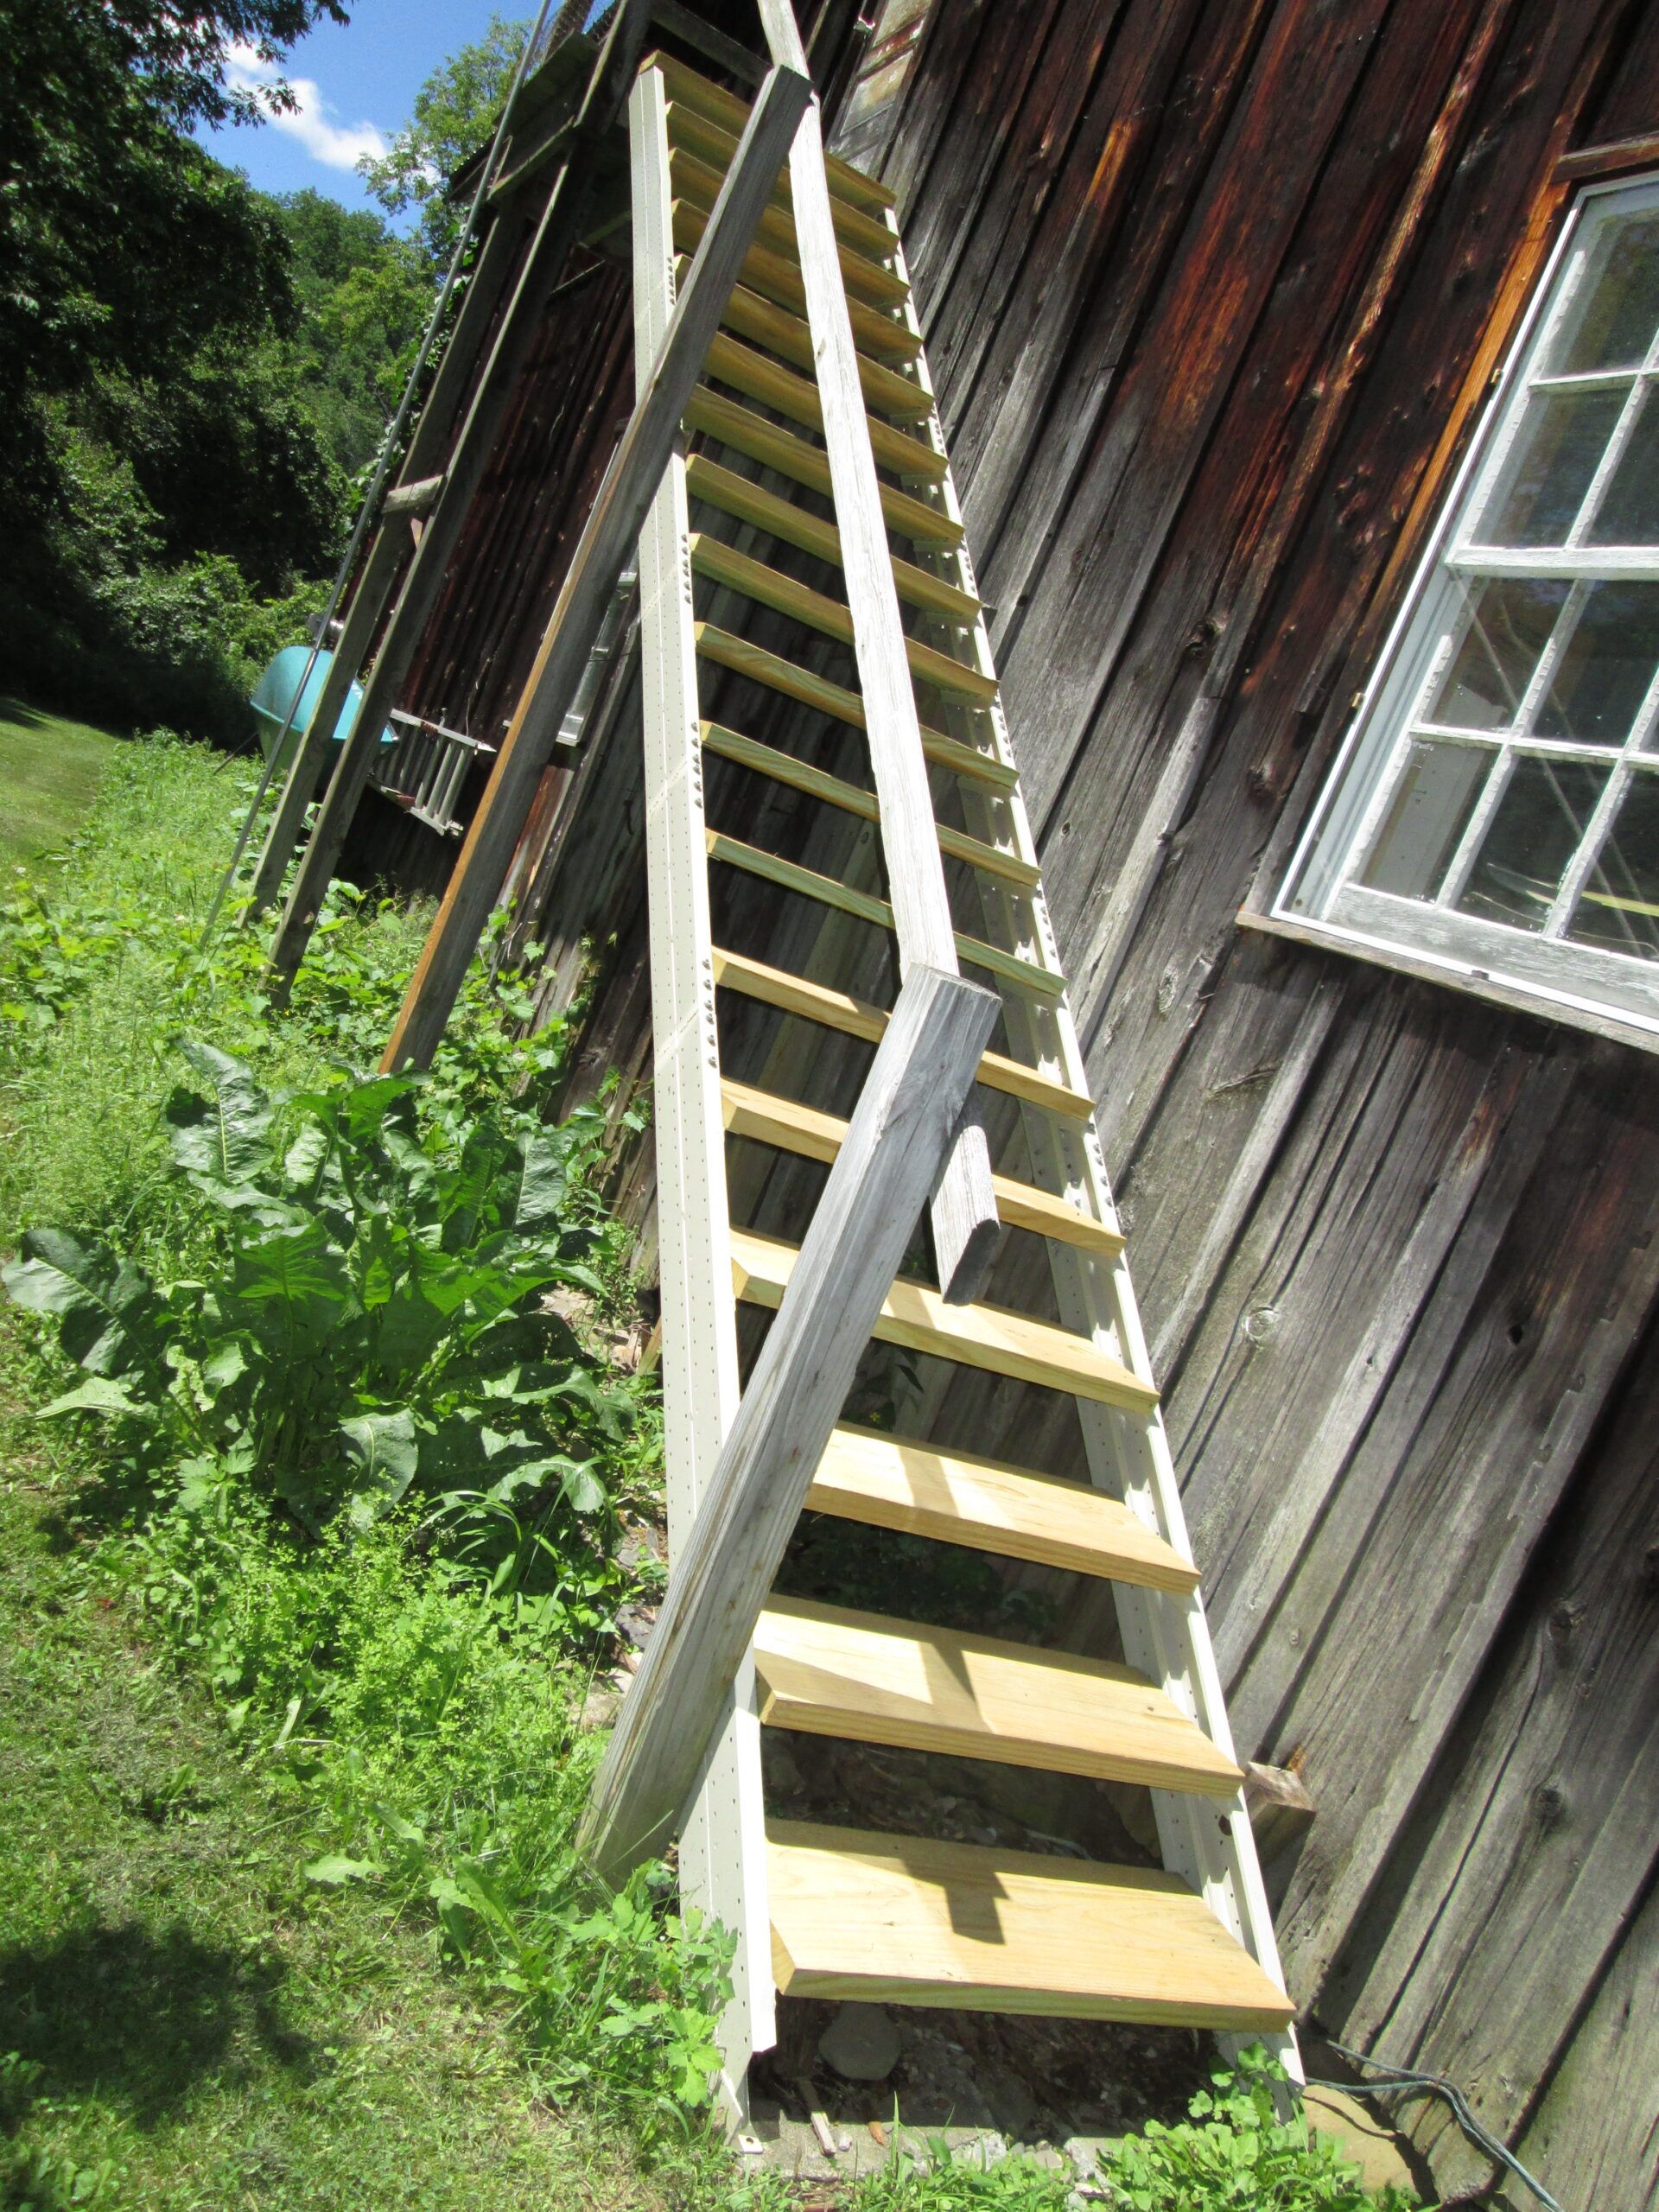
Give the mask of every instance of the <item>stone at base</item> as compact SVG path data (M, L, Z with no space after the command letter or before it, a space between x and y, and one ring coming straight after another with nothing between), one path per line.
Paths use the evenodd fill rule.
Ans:
M1304 2107L1310 2131L1331 2140L1346 2159L1358 2168L1366 2190L1376 2191L1390 2183L1414 2197L1415 2190L1412 2173L1389 2129L1377 2113L1359 2100L1334 2089L1309 2088L1305 2094Z
M836 2074L849 2082L876 2082L887 2080L902 2054L899 2037L884 2008L877 2005L844 2002L818 2042L817 2052Z

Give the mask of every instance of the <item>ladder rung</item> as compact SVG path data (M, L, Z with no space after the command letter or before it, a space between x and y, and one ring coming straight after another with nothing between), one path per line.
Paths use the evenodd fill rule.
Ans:
M739 138L678 100L670 99L666 108L666 121L671 146L683 147L723 176L735 156ZM895 233L882 220L863 213L836 193L831 186L832 219L837 238L874 261L889 259L898 241ZM773 194L773 204L792 210L792 193L786 168L781 175Z
M819 873L711 829L705 831L708 857L890 931L895 927L892 906L887 899L856 890ZM1064 988L1063 980L1051 971L995 946L957 931L952 933L957 955L962 961L993 974L1014 986L1045 996L1058 996Z
M843 644L855 644L853 620L849 607L741 552L708 533L696 532L690 537L693 571ZM913 677L934 689L977 705L989 704L997 696L996 681L918 640L906 639L906 659Z
M773 1594L758 1621L753 1647L762 1723L780 1728L1176 1791L1230 1798L1243 1784L1243 1772L1161 1689L1125 1665Z
M671 99L707 118L735 138L741 136L751 113L748 104L715 85L683 63L663 52L652 52L641 62L641 69L659 68ZM880 211L893 207L896 200L891 190L838 158L826 156L824 164L831 192L857 207Z
M868 727L861 696L708 621L695 624L696 649L702 657L859 729ZM997 757L984 753L923 724L920 732L924 755L951 772L999 791L1012 790L1017 783L1017 773Z
M1198 1571L1119 1500L1090 1485L915 1442L849 1423L835 1430L806 1500L807 1509L1001 1555L1184 1595L1198 1586Z
M880 819L876 795L819 768L717 723L704 721L701 726L703 742L709 750L737 764L872 823ZM1016 854L1006 853L940 823L938 831L941 849L949 856L999 878L1027 888L1040 880L1040 871Z
M730 337L717 334L706 357L703 373L816 431L823 431L823 410L817 387L810 380ZM918 477L930 483L942 483L950 472L947 459L924 442L873 416L867 416L874 457L879 465L900 476Z
M805 289L797 260L765 246L752 245L742 264L740 278L745 287L801 316L806 312ZM845 306L858 350L887 362L912 363L921 351L921 340L914 331L857 299L848 297ZM700 243L708 219L704 210L687 200L675 199L671 209L672 239L677 251L691 254Z
M784 1994L1259 2031L1282 2030L1294 2016L1289 1999L1202 1901L1173 1874L806 1822L768 1821L768 1887L775 1979Z
M833 496L829 466L824 450L701 384L694 391L683 419L687 428L709 435L829 499ZM884 518L891 528L917 543L950 547L960 543L963 526L944 512L906 493L882 484L879 490Z
M1158 1405L1158 1392L1089 1339L1024 1315L982 1304L950 1305L938 1290L901 1277L890 1290L873 1333L876 1338L981 1370L1144 1415ZM772 1309L780 1304L798 1255L796 1247L735 1226L731 1232L734 1287L739 1299Z
M721 1077L724 1124L730 1134L828 1164L835 1160L845 1137L848 1123L836 1116L763 1091L728 1077ZM993 1185L1001 1223L1115 1258L1124 1245L1122 1233L1051 1193L1002 1175L993 1175Z
M721 326L779 355L784 360L809 373L815 370L815 356L808 322L739 284L733 289L721 315ZM915 381L860 353L856 359L861 389L867 408L897 423L925 423L933 413L933 401ZM690 266L689 257L681 257L676 264L677 286L683 288Z
M842 566L842 540L836 526L698 452L689 456L686 464L688 492L733 518L749 524L832 565ZM899 597L908 603L940 615L960 626L970 626L982 612L977 598L919 568L892 556L892 567Z
M844 287L850 296L878 307L901 307L909 297L909 285L889 267L837 239L837 257ZM723 172L681 147L671 153L671 175L674 194L709 213L713 211L724 180ZM758 228L760 235L773 251L798 267L799 254L791 209L773 206L763 211Z
M872 1043L880 1041L889 1018L884 1011L851 995L718 946L712 948L715 985L783 1012ZM1032 1067L997 1052L982 1055L976 1078L988 1088L1071 1121L1088 1122L1093 1115L1093 1102L1089 1096Z

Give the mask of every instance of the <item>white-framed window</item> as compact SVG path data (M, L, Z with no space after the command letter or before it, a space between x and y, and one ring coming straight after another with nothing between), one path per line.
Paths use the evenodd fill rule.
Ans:
M1572 213L1272 912L1282 921L1375 957L1499 988L1555 1014L1659 1043L1659 177L1586 188Z

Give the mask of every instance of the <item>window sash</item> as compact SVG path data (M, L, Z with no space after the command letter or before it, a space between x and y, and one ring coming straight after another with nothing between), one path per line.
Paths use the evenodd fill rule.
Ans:
M1538 996L1545 1011L1608 1008L1659 1041L1659 960L1575 942L1566 935L1627 795L1659 769L1659 665L1622 735L1559 736L1536 728L1597 586L1659 583L1659 543L1600 545L1589 541L1622 461L1659 410L1659 330L1640 362L1564 372L1557 364L1578 340L1599 277L1616 251L1621 217L1659 212L1659 177L1589 187L1581 194L1535 293L1478 434L1442 506L1438 524L1272 911L1300 933L1325 929L1351 949L1384 958L1392 947L1477 982L1491 977ZM1460 911L1489 830L1519 765L1529 760L1577 766L1603 779L1581 822L1561 793L1567 774L1552 777L1556 796L1578 834L1537 931ZM1565 591L1521 695L1503 728L1465 728L1435 710L1480 605L1482 587L1511 578L1558 582ZM1432 897L1408 897L1361 882L1421 744L1459 747L1488 761L1484 779ZM1534 404L1558 394L1604 395L1618 407L1559 544L1519 545L1491 543L1541 424ZM1488 647L1491 671L1503 689L1499 652ZM1614 602L1601 599L1602 634ZM1476 673L1476 701L1487 691Z

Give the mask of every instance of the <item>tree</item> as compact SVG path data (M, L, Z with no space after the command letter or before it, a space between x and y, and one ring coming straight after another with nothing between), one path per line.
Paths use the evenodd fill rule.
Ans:
M427 79L415 99L413 113L383 158L365 157L359 167L375 198L393 216L418 208L418 238L435 270L446 267L459 236L465 210L448 197L448 181L470 157L487 145L498 121L531 25L530 21L493 15L481 40L464 47Z

